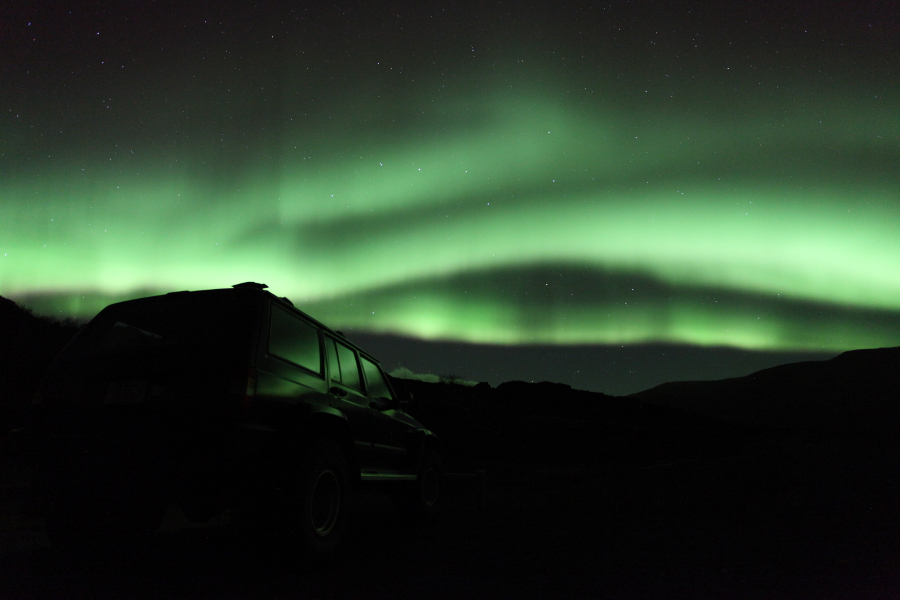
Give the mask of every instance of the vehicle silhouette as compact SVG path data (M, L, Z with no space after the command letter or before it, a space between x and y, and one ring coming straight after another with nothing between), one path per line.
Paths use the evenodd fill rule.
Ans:
M36 484L45 509L48 532L54 544L73 550L98 541L119 545L143 542L155 532L164 513L177 505L190 521L204 522L226 510L236 522L286 533L299 547L317 557L329 557L338 549L348 523L348 502L353 491L366 486L381 486L411 514L428 517L440 506L442 470L437 437L404 410L409 399L397 396L376 359L335 331L267 291L265 284L245 283L226 289L173 293L108 305L70 342L52 364L35 399L40 425L41 462Z

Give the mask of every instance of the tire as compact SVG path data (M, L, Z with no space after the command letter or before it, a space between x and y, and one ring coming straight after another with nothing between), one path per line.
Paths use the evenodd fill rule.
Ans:
M439 455L434 451L426 451L421 459L416 482L393 493L393 498L398 507L408 514L415 520L430 520L439 514L443 501L443 467Z
M314 558L330 559L338 550L349 520L350 472L346 458L338 446L330 440L320 440L310 445L302 458L300 467L296 473L293 492L290 496L288 510L292 528L292 533L302 552Z

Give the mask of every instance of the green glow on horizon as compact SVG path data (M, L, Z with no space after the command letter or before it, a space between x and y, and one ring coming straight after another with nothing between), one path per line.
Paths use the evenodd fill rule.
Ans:
M572 108L537 95L484 95L468 99L484 117L478 126L457 131L435 116L418 135L358 140L350 133L330 130L330 143L289 130L274 152L279 161L258 160L226 182L211 181L201 154L174 170L163 153L148 152L107 166L99 158L70 156L22 176L10 171L0 182L0 294L14 298L49 298L64 311L88 316L114 299L175 290L223 287L243 281L261 281L329 324L429 338L494 343L629 343L659 341L765 349L839 349L900 344L900 179L897 112L874 111L827 99L787 115L788 127L772 128L768 111L735 118L657 115L653 112ZM514 299L490 277L556 267L591 272L591 284L577 299L541 296L543 280L525 284ZM650 281L667 291L628 305L625 296L589 293L607 277ZM726 309L703 304L700 296L720 293L733 299ZM474 275L480 288L446 283ZM311 154L291 148L318 146L329 150ZM797 316L798 306L826 316Z
M813 302L773 300L766 295L661 284L651 278L627 274L615 275L589 270L548 264L535 270L528 266L519 271L470 273L448 280L409 282L397 287L342 296L340 302L325 300L300 303L302 309L326 321L342 323L342 327L387 333L397 333L430 339L452 339L475 343L534 344L616 344L653 342L690 343L698 345L730 345L750 349L790 348L796 350L833 351L870 344L887 345L900 327L900 313L890 311L828 306ZM532 277L537 284L525 287L514 283Z

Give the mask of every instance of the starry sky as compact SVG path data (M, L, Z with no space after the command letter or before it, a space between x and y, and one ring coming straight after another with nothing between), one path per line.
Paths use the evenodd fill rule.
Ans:
M0 291L40 313L88 318L109 302L176 290L213 288L257 280L374 352L389 370L398 367L478 381L549 380L616 395L635 392L669 380L731 377L783 362L830 357L846 349L900 345L900 11L892 2L649 1L645 2L118 2L36 2L0 9Z

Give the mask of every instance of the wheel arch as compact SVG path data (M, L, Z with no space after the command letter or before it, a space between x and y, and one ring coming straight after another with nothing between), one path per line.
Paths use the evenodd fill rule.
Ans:
M422 463L423 458L430 452L435 452L438 456L443 458L442 446L440 438L429 430L424 429L419 432L422 437L415 463L416 470L417 472Z
M337 444L346 459L351 471L354 481L358 480L360 471L358 459L355 454L353 436L347 419L342 413L328 410L316 412L308 416L293 434L294 440L291 445L293 453L300 455L311 445L323 438L328 439Z

